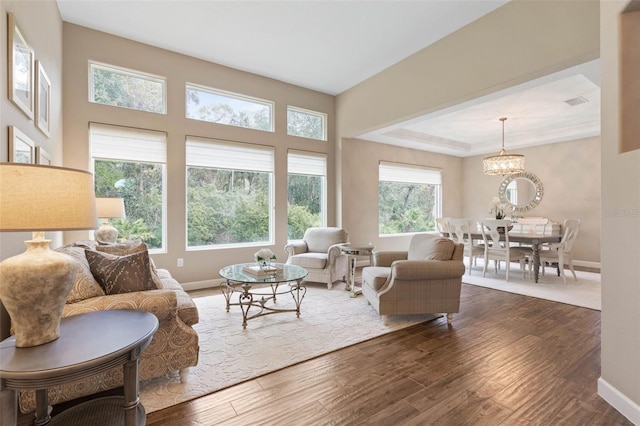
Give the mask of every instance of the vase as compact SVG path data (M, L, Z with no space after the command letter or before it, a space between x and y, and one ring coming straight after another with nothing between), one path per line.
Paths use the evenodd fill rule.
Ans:
M32 240L24 242L28 248L26 252L5 260L0 265L0 299L9 314L15 334L15 347L31 347L47 343L58 338L60 322L66 299L73 285L76 271L75 261L69 256L49 249L50 240Z

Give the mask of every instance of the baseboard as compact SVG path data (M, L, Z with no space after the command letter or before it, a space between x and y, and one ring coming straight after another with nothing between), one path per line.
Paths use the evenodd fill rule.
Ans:
M218 288L223 281L220 277L220 279L213 279L201 281L190 282L184 283L180 283L185 291L190 291L209 288Z
M598 380L598 386L597 391L598 395L628 419L635 425L640 425L640 406L618 390L601 377Z
M601 263L599 262L586 261L578 260L574 260L573 262L575 266L585 267L599 269L601 270Z

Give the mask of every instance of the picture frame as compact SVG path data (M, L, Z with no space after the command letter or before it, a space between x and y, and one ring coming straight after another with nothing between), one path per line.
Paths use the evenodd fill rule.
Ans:
M9 162L31 164L35 162L35 145L34 141L16 127L14 126L9 126Z
M39 146L37 146L35 150L35 159L36 164L43 165L51 166L52 165L52 161L50 156L46 150Z
M29 45L13 14L8 12L8 97L28 118L33 119L34 115L34 59L35 55L33 50Z
M45 71L41 61L36 61L35 86L35 107L34 114L36 127L49 138L51 127L50 121L51 101L51 83L49 78Z

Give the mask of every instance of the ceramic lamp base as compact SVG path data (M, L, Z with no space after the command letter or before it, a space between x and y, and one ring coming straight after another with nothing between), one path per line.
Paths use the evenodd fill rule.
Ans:
M110 243L117 243L118 232L116 228L107 223L101 225L99 229L95 231L94 236L96 241Z
M69 256L49 249L50 240L26 240L27 250L23 253L0 262L0 299L9 314L15 334L16 347L28 347L41 345L57 339L59 335L60 320L67 297L73 285L76 272L75 261Z

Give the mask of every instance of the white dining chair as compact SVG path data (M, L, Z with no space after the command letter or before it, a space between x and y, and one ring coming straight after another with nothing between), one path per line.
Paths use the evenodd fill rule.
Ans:
M506 267L506 281L509 281L510 264L514 261L518 261L524 278L525 274L525 269L524 262L526 257L525 253L510 247L508 227L511 223L511 220L484 220L480 222L485 247L484 250L484 260L483 277L485 276L489 260L493 259L495 263L495 271L497 274L498 268L498 262L505 261ZM504 235L504 241L501 241L501 235ZM505 232L500 232L500 227Z
M464 256L469 258L469 263L467 272L470 276L471 272L472 266L476 264L476 258L484 256L484 245L476 245L471 237L471 233L477 231L477 226L475 221L467 218L447 218L446 223L449 233L449 237L456 242L464 245Z
M580 223L580 219L566 219L563 224L563 237L559 243L545 245L545 249L539 252L540 263L542 266L542 276L544 274L547 263L556 264L557 266L558 275L562 277L564 284L566 281L564 270L564 264L567 263L574 278L577 282L577 277L573 265L573 260L572 249L578 234Z
M442 233L449 233L449 230L447 226L447 218L436 218L436 224L439 232Z

